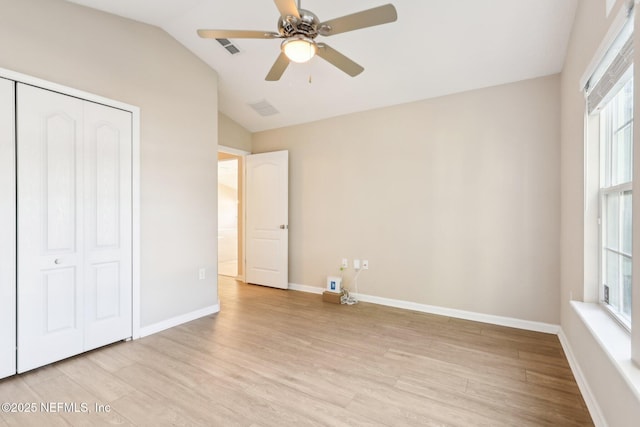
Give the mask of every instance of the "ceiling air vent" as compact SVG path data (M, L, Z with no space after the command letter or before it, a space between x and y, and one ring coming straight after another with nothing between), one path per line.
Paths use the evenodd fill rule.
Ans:
M225 38L219 38L221 39L216 39L227 51L233 55L239 53L240 51L236 46L232 44L230 40Z
M280 113L277 109L266 100L264 100L254 103L247 104L259 114L264 117L274 115Z

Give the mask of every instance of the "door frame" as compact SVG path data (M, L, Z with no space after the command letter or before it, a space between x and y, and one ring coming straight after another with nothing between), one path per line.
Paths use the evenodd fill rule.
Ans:
M239 232L242 238L238 240L238 245L241 245L242 251L242 259L238 259L238 264L242 266L242 273L237 275L236 279L244 282L246 269L246 231L245 227L246 219L246 191L245 184L246 186L245 171L245 157L253 153L250 152L222 145L218 145L218 152L221 153L230 154L242 158L242 166L240 171L238 172L242 174L242 210L242 220L239 226Z
M9 99L3 100L0 108L3 112L0 127L3 131L0 135L0 195L0 223L3 228L0 234L0 379L16 374L17 358L15 346L17 340L16 307L17 290L16 286L17 268L17 260L15 236L17 227L15 203L16 199L16 187L15 118L15 91L16 83L10 80L0 79L3 96L6 90L12 95ZM8 132L4 132L6 125Z
M140 338L140 263L140 133L140 111L139 107L55 83L6 69L0 67L0 77L68 95L130 112L132 116L132 151L131 155L132 169L132 339Z

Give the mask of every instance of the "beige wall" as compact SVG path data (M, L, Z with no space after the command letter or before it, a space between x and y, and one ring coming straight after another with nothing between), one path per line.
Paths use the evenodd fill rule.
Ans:
M219 145L240 150L247 152L251 152L251 143L252 137L251 133L229 117L222 113L219 113Z
M584 181L585 177L584 134L585 100L579 88L579 83L599 48L609 28L626 1L618 0L608 18L605 12L605 2L601 0L579 0L576 16L562 76L561 147L561 231L562 282L560 296L562 329L607 424L611 426L635 426L640 418L640 406L636 397L602 348L570 305L569 299L592 301L595 293L587 288L596 284L592 277L597 259L589 249L593 244L593 233L585 232L585 216L594 216L584 206L591 207L593 203L589 198L585 203ZM636 48L634 62L639 63L640 51ZM636 19L636 35L640 20Z
M290 151L290 281L297 284L323 287L326 275L337 275L342 257L368 259L371 267L359 276L359 292L369 295L540 322L559 323L559 116L559 79L558 75L325 120L297 126L253 134L253 153L285 149Z
M562 76L562 123L561 127L562 143L561 149L562 227L562 286L563 314L570 294L577 300L583 300L584 294L584 131L585 97L579 89L580 80L596 52L616 12L611 13L610 19L605 19L605 2L600 0L587 0L578 2L578 7Z
M146 326L217 303L216 254L217 240L216 177L217 125L217 74L160 29L58 0L0 0L0 67L20 72L138 106L141 110L141 324ZM208 267L207 280L198 281L198 267Z

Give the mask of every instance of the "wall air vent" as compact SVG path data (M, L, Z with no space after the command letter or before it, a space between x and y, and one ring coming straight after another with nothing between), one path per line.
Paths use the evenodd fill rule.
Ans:
M233 55L238 53L241 51L233 44L232 44L230 40L225 38L219 38L221 39L216 39L227 51Z
M249 103L248 105L259 114L264 117L274 115L280 113L277 109L266 100L264 100L254 103Z

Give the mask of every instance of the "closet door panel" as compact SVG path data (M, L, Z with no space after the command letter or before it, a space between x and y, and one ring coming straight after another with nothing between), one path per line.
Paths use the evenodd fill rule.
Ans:
M83 101L67 96L26 85L17 84L17 137L18 260L18 371L22 372L83 352L83 321L82 304L84 296L82 283L83 271L83 171L82 164L83 152L82 131Z
M14 82L0 78L0 225L0 368L0 379L16 373L16 257L15 250L16 240L15 214L16 210L15 197L15 145Z
M131 113L113 108L87 102L84 111L85 171L86 230L85 315L85 350L105 345L132 336L131 299L132 285L131 218L131 173Z

